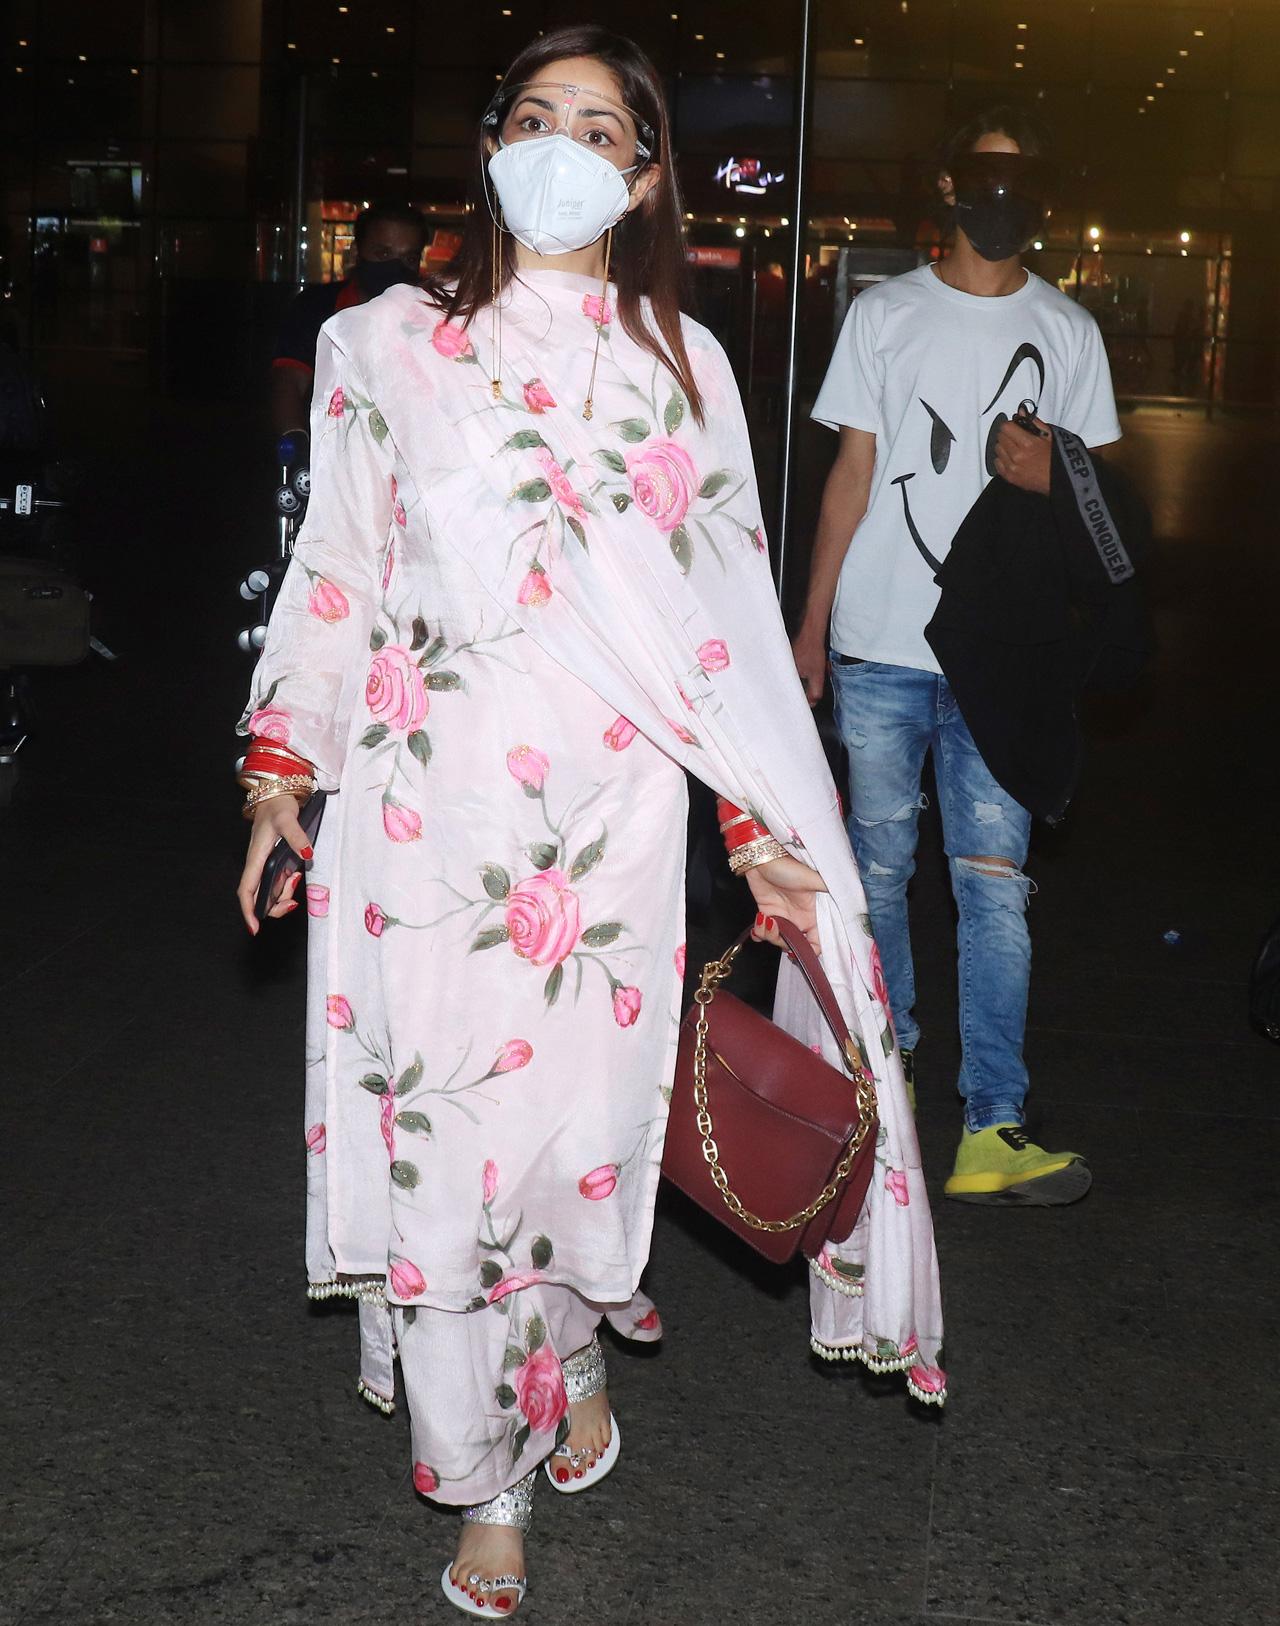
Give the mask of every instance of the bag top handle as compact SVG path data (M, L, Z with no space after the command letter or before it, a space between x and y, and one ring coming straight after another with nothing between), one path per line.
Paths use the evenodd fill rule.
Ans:
M852 1038L832 988L819 959L804 933L791 922L778 918L776 922L777 930L800 969L831 1031L852 1075L858 1076L863 1070L859 1049ZM749 928L739 938L735 947L739 947L751 937Z

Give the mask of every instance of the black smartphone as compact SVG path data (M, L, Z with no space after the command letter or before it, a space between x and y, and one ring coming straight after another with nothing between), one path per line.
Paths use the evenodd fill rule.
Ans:
M303 861L284 838L279 838L266 860L255 901L254 910L256 919L260 922L264 921L290 875L303 867ZM300 808L298 818L309 845L314 846L328 793L317 789Z

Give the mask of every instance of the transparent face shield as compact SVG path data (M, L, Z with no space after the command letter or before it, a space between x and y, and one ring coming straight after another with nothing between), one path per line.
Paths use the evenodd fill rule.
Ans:
M481 122L503 148L563 134L607 161L625 175L643 168L653 157L655 141L653 127L624 105L588 87L548 81L537 81L504 86L495 94Z

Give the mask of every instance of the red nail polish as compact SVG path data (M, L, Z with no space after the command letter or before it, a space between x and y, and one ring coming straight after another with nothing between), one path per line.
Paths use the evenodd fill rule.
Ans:
M762 912L757 912L756 919L756 926L762 926L765 922L765 918Z
M776 930L776 921L771 917L766 917L764 923L766 930L771 931Z
M300 850L300 856L306 861L310 861L314 855L312 847L308 845Z

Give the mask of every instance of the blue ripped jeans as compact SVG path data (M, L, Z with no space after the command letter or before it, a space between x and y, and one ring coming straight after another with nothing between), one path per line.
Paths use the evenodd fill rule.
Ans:
M951 883L958 910L959 1017L962 1052L958 1089L965 1100L965 1124L971 1131L1002 1123L1021 1123L1028 1080L1023 1054L1031 955L1025 914L1031 884L1022 872L1028 849L1031 816L994 781L979 753L946 679L930 671L870 662L847 664L832 660L837 723L849 753L851 777L848 829L867 895L901 1047L914 1050L920 1031L914 1015L916 990L908 921L907 888L914 873L924 756L932 748ZM974 859L1003 858L1012 867L1003 875Z

